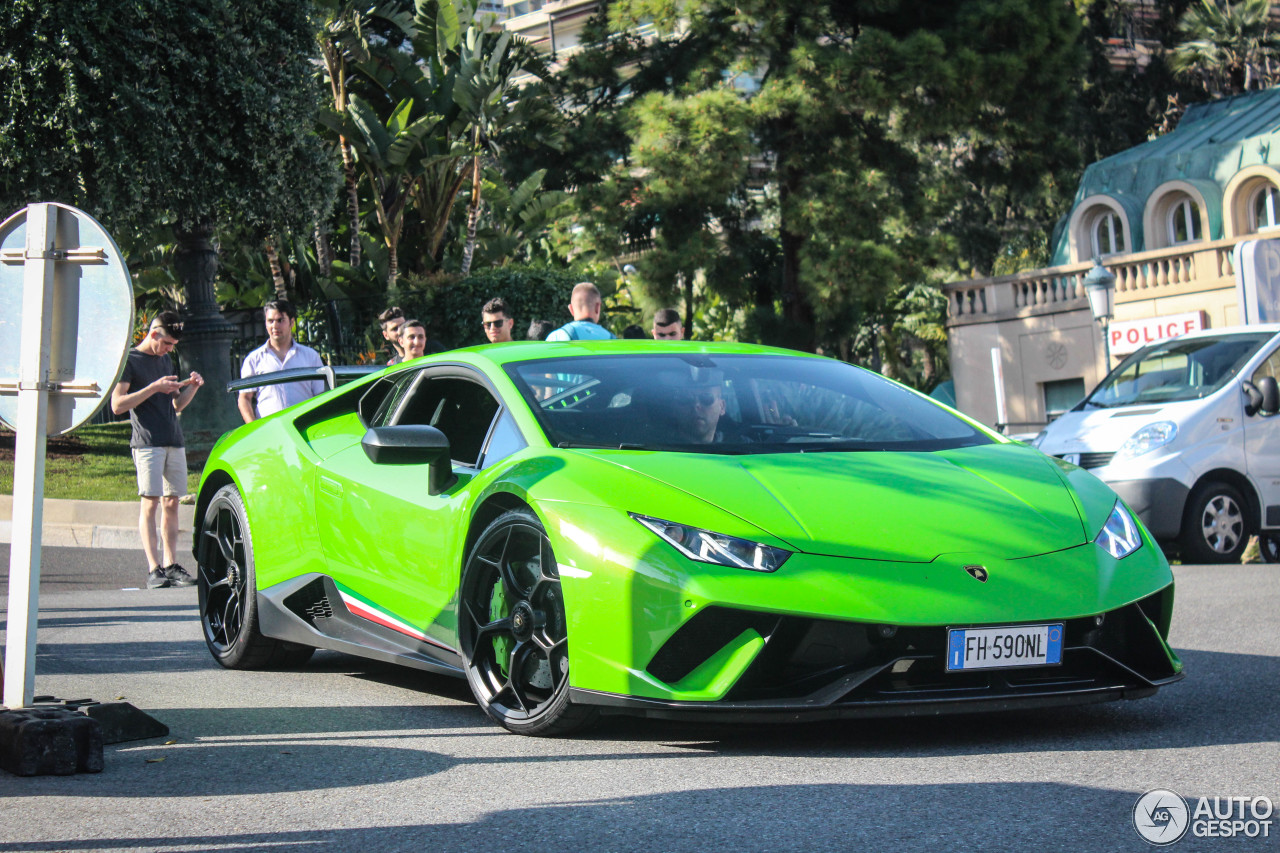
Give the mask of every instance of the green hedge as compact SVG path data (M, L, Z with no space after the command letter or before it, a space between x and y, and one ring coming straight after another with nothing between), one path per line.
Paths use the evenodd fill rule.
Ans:
M570 320L568 306L574 284L590 277L581 270L564 270L519 266L510 266L481 271L459 281L418 281L410 278L403 281L404 287L388 297L388 304L398 304L408 317L423 320L430 334L448 349L486 343L481 324L481 308L491 298L500 297L506 302L515 320L513 338L523 339L532 319L550 319L557 327Z

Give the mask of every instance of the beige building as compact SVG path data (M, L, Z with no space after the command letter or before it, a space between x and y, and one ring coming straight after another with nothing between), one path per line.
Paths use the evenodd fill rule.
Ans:
M1105 376L1103 336L1086 299L1083 282L1096 256L1115 277L1114 316L1109 331L1112 365L1144 344L1190 330L1234 325L1242 321L1237 292L1237 246L1248 241L1280 236L1280 144L1280 88L1190 107L1174 131L1086 168L1071 213L1058 225L1053 240L1055 266L1002 277L953 282L945 286L949 302L948 335L958 409L985 423L1004 426L1009 434L1033 433L1078 401Z

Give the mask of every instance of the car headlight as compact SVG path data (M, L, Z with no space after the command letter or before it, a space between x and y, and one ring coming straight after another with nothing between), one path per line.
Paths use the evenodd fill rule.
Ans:
M1143 542L1136 523L1126 508L1118 500L1102 529L1093 541L1117 559L1123 558L1137 550Z
M652 531L687 557L696 561L729 567L765 572L774 572L790 557L791 552L761 543L629 512L631 517Z
M1033 447L1039 448L1044 439L1047 432L1047 428L1046 430L1041 430L1028 444Z
M1170 421L1160 421L1142 427L1129 438L1124 443L1116 453L1113 461L1117 461L1136 457L1168 444L1177 436L1177 424Z

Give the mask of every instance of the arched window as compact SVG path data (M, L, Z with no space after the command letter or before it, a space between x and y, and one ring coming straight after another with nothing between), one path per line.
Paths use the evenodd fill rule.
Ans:
M1250 206L1250 231L1255 232L1271 228L1280 227L1280 191L1275 186L1268 183L1263 183L1255 190L1252 196Z
M1190 197L1184 196L1173 203L1169 208L1167 221L1168 229L1168 237L1170 245L1182 244L1202 240L1202 233L1199 207Z
M1090 234L1093 257L1101 257L1126 251L1123 227L1118 215L1109 209L1105 209L1093 218Z

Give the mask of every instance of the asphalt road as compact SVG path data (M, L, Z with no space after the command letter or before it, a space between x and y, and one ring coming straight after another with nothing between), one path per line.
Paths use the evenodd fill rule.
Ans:
M1189 678L1147 700L1054 711L902 721L860 721L788 726L710 726L611 717L585 737L562 741L509 736L479 713L462 682L322 652L297 673L230 672L214 666L200 639L194 590L119 591L137 583L129 552L46 553L36 690L62 697L125 698L170 726L172 737L108 746L104 773L69 777L16 778L0 771L0 850L571 851L1140 851L1150 849L1133 830L1131 811L1142 793L1164 787L1185 796L1267 796L1280 806L1280 631L1280 567L1175 567L1179 586L1172 641L1188 667ZM1275 814L1270 838L1183 838L1172 850L1280 850L1280 814Z
M121 550L44 546L41 550L41 594L95 590L116 590L128 587L144 587L147 573L146 559L141 549ZM10 544L0 543L0 609L7 608L7 601L11 548ZM194 575L194 564L189 553L179 553L176 559Z

